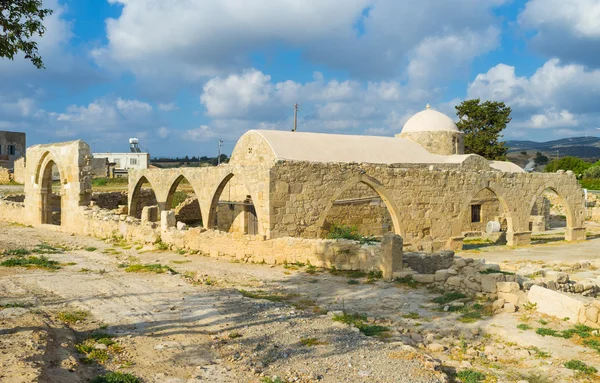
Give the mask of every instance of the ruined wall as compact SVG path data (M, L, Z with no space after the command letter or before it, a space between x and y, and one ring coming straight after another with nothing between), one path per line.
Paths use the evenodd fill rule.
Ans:
M15 160L25 155L26 141L26 134L19 132L0 131L0 166L9 169L13 169ZM11 146L14 151L11 154Z
M497 221L501 223L503 222L504 209L501 205L500 202L494 192L489 189L484 189L475 196L471 201L471 206L476 205L481 205L481 220L478 222L472 222L471 210L464 217L463 232L476 232L483 233L486 229L487 223L491 221Z
M509 244L516 245L529 242L530 234L529 228L530 214L534 201L546 188L550 186L564 196L569 206L570 230L567 230L567 239L580 239L586 234L583 228L584 208L582 191L574 175L562 172L558 174L536 173L508 173L470 168L464 164L451 170L436 167L422 168L406 168L402 166L386 166L366 164L328 164L280 161L271 171L271 208L274 213L271 217L271 237L295 237L314 238L319 236L334 201L344 192L359 182L367 183L380 194L391 214L395 232L403 236L405 242L417 250L429 251L454 247L450 242L453 237L461 237L465 217L470 215L471 202L481 190L488 188L494 191L500 201L508 207L507 218L507 240Z
M387 232L393 231L393 226L391 217L385 205L377 193L367 185L362 183L358 183L338 197L331 209L324 223L323 229L325 237L333 224L356 227L361 235L368 236L382 237Z
M197 197L188 197L182 202L174 208L176 220L188 224L199 224L202 220L199 203Z

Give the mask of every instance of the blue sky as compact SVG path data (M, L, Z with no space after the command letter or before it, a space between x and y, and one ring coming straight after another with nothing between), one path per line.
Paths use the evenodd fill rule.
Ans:
M513 108L513 120L505 132L505 139L528 139L540 141L580 135L598 135L600 124L600 2L596 0L312 0L104 0L44 0L45 6L54 9L54 14L46 20L47 32L38 42L47 69L39 71L24 59L0 60L0 130L26 131L29 145L83 138L96 151L126 151L128 137L137 137L152 156L216 155L218 138L225 141L224 151L229 153L238 137L249 129L292 129L293 103L300 103L299 130L350 134L395 135L408 118L427 104L455 118L454 106L468 98L503 101Z

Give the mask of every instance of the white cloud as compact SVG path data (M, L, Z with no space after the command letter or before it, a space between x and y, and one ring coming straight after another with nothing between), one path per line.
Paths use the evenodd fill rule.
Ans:
M495 47L495 39L492 32L497 22L491 8L504 4L506 1L456 0L441 1L437 0L406 1L388 0L321 0L317 1L273 0L223 0L216 2L197 0L109 0L114 4L123 5L120 17L108 19L106 24L108 44L92 52L93 57L102 65L131 71L141 78L181 79L191 81L237 71L248 66L250 52L261 52L267 46L280 43L292 49L299 49L308 60L346 71L359 76L388 76L398 74L406 64L406 54L414 50L429 62L427 55L439 48L457 65L468 62L475 56ZM422 46L433 41L435 46Z
M158 106L159 110L167 112L178 110L179 108L176 103L172 102L170 103L159 103Z
M567 30L575 36L587 38L600 38L600 3L596 0L530 0L525 6L525 8L519 16L519 21L526 26L536 28L543 27Z
M199 127L192 129L187 130L183 135L183 139L192 141L197 142L202 142L207 141L218 136L215 130L206 125L200 125Z
M531 41L534 48L548 57L557 57L567 62L576 62L600 68L600 52L598 48L600 44L600 2L596 0L530 0L526 4L524 9L518 17L518 22L523 28L534 31L535 35Z
M529 77L517 76L514 67L503 64L497 65L484 74L479 74L468 89L468 97L486 100L503 101L512 107L514 119L508 127L515 128L549 129L570 128L581 131L586 124L598 124L597 101L600 96L600 70L588 69L581 65L571 64L562 64L557 58L548 61L533 74Z

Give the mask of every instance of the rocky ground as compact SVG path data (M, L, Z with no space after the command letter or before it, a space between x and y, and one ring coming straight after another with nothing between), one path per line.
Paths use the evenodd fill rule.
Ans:
M0 267L0 382L85 382L111 371L133 374L145 382L434 382L450 381L479 382L596 382L598 374L577 372L564 366L566 361L577 360L600 370L599 352L584 345L579 335L568 339L537 334L536 329L542 327L558 331L571 329L572 325L537 313L534 308L492 315L483 309L491 304L484 299L453 297L408 281L385 282L373 275L323 270L300 264L277 266L234 263L221 259L145 248L113 238L107 241L0 223L0 253L9 252L0 258L4 262L23 249L59 262L61 269L51 270L17 267ZM600 266L597 250L600 241L595 239L577 244L546 244L520 249L472 250L464 256L490 256L497 263L517 257L541 257L568 265L586 259L591 267ZM469 316L459 309L465 306L481 311Z

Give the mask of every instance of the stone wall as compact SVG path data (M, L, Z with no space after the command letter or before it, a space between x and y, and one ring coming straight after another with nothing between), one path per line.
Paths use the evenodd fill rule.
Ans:
M14 161L14 163L13 180L18 183L23 184L25 183L26 174L26 170L25 168L26 164L26 160L24 156L20 158Z
M9 169L1 167L0 168L0 184L9 184L12 179L11 172L10 174Z
M471 201L471 206L476 205L481 206L480 215L480 222L472 222L472 218L470 210L464 217L464 221L463 232L475 232L482 234L486 229L487 223L491 221L503 222L503 218L504 212L499 200L492 190L488 189L484 189L477 194Z
M332 224L347 226L356 227L361 235L368 236L382 237L387 232L393 231L393 226L390 214L384 203L376 192L364 183L358 183L338 197L331 209L323 225L324 237L329 230Z
M197 197L188 197L182 202L174 208L176 220L187 224L197 224L202 222L199 203Z
M416 142L432 153L444 155L460 154L464 154L464 133L460 132L440 131L425 131L423 132L404 132L396 135L396 137L409 139Z

